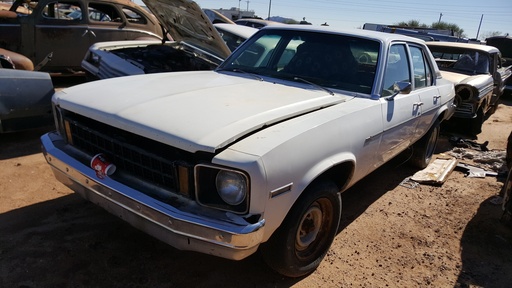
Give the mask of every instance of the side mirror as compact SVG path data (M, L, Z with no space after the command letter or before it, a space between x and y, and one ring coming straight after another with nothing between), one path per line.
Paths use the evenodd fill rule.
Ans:
M405 81L398 81L394 83L393 88L393 95L390 96L385 98L388 101L393 101L395 97L399 94L409 94L412 90L412 86L411 82Z

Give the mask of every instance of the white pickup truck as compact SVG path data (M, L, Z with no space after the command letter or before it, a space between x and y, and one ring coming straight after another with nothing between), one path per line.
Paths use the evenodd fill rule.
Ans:
M151 235L179 249L196 251L235 260L242 259L260 250L268 265L283 275L297 277L311 272L318 267L337 233L342 209L341 193L397 154L408 150L413 164L425 168L432 157L439 133L439 123L453 115L454 88L452 83L442 78L434 59L422 40L399 35L363 30L341 30L303 25L285 25L263 28L245 42L214 71L176 72L123 77L92 82L58 91L52 99L57 131L41 136L45 157L58 179L84 197ZM91 164L91 159L101 152L101 165ZM107 166L116 168L114 173L104 173Z

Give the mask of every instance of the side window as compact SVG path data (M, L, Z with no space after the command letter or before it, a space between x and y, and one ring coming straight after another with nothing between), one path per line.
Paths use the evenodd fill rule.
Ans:
M391 46L388 57L384 74L384 78L381 96L388 96L393 94L394 84L397 82L411 82L410 75L410 71L409 64L406 51L406 46L403 44L396 44Z
M217 30L221 36L223 40L232 52L233 51L246 39L227 31L222 29L222 28L217 27Z
M81 20L82 16L82 13L79 2L71 1L54 1L56 2L51 2L46 5L43 10L42 14L44 18L49 19L67 20L70 21L77 20Z
M412 46L411 45L410 50L413 65L414 79L415 89L431 86L432 84L432 73L431 68L426 60L425 56L422 49L418 47Z
M89 3L88 12L88 17L90 21L101 22L121 22L122 20L121 16L120 16L118 11L113 5L98 3Z

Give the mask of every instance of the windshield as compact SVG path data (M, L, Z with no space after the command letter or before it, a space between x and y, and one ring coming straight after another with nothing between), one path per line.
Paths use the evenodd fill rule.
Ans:
M473 75L474 74L489 74L490 60L488 54L484 52L456 47L443 47L429 46L429 47L440 69L446 71L450 71Z
M354 92L370 94L373 86L379 53L380 43L376 41L357 37L315 32L291 30L282 30L272 29L261 31L242 46L220 66L218 70L238 71L287 80L309 83L327 88L340 89Z

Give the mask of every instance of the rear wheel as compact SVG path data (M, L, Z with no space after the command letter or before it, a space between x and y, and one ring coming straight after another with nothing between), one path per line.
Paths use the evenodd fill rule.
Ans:
M281 225L267 242L261 245L261 251L264 259L269 266L280 274L290 277L299 277L311 273L317 268L329 249L337 232L341 214L341 197L336 186L331 182L319 182L313 184L304 191L302 195L297 201Z
M434 124L424 136L413 145L413 154L410 161L413 165L421 169L427 167L431 160L434 153L436 147L440 129L440 125L437 120Z

